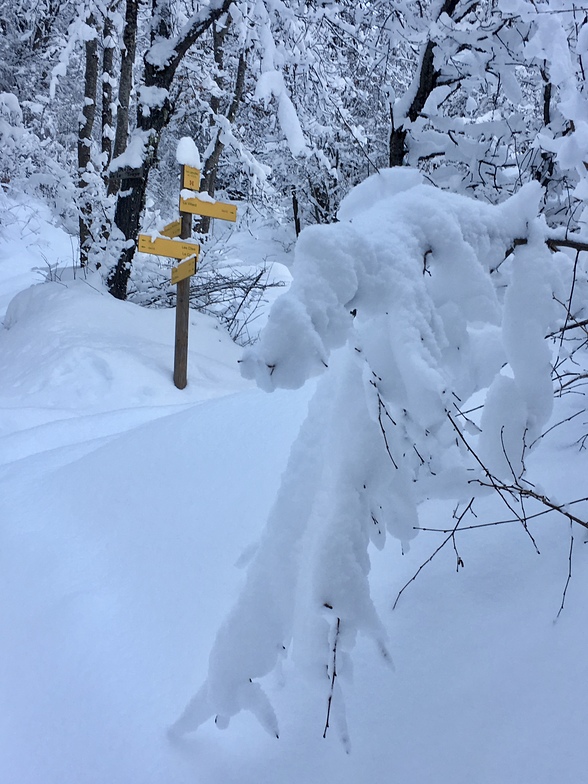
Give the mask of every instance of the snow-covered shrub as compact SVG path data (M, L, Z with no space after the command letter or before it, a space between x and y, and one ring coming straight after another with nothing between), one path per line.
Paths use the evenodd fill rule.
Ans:
M553 396L549 348L544 338L558 318L553 293L561 300L562 282L545 243L545 222L537 217L542 188L533 182L505 203L496 207L424 185L418 171L394 168L373 176L353 190L341 205L338 224L306 228L297 243L292 287L275 302L259 342L244 353L242 371L266 390L300 387L309 377L322 374L308 417L292 450L289 465L239 601L219 632L211 655L208 678L175 726L178 732L190 731L214 714L222 726L240 709L252 710L266 728L277 735L277 721L258 680L274 669L281 657L298 648L298 656L317 674L329 666L331 718L345 735L343 704L334 675L335 651L340 675L359 631L371 637L385 654L387 636L370 597L368 544L382 548L388 533L406 548L416 532L419 504L429 498L453 498L467 503L490 473L500 481L522 476L522 441L533 442L550 415ZM466 417L467 400L488 390L479 422Z
M269 301L275 299L275 291L286 284L285 269L278 265L247 265L237 260L228 263L222 260L211 260L210 256L199 266L198 273L190 281L190 308L214 317L225 327L233 340L242 347L256 341L260 328L264 318ZM132 279L129 294L129 300L148 307L175 307L176 291L170 280L169 268L153 262L135 266L136 279Z
M20 158L27 153L27 148L31 146L30 136L23 124L23 114L17 97L13 93L1 92L0 97L0 180L4 185L8 185L18 170Z
M0 185L7 191L17 194L24 192L44 199L70 230L77 228L74 219L77 215L73 202L75 193L72 177L63 166L63 149L57 141L48 137L41 139L27 123L23 112L23 108L14 93L0 93ZM36 108L30 104L27 107L29 114Z

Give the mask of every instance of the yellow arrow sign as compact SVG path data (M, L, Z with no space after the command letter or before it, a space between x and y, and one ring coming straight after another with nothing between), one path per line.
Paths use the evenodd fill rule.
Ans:
M172 268L171 273L171 283L175 285L182 280L195 274L196 270L196 266L197 256L195 255L187 259L186 259L176 267Z
M189 190L198 191L200 187L200 177L201 173L199 169L194 168L184 164L183 169L183 182L182 187Z
M181 220L179 219L166 225L160 232L161 235L168 238L172 238L179 237L181 232Z
M200 199L196 197L186 199L180 198L180 211L213 218L236 222L237 210L236 206L228 203L218 202L211 202Z
M167 239L159 237L152 239L150 235L145 235L141 234L138 238L138 250L141 252L163 256L180 260L185 259L193 254L198 254L200 250L200 246L196 243L184 241L178 241L174 239Z

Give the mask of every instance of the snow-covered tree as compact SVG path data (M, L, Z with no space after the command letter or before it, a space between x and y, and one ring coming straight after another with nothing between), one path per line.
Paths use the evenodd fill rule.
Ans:
M555 3L499 2L472 3L447 1L443 5L429 4L429 13L419 13L407 4L400 4L386 26L391 40L403 42L403 52L414 56L411 81L400 91L391 83L391 111L390 164L419 166L438 185L454 190L468 189L493 202L501 201L532 179L540 180L545 189L543 211L553 225L576 228L582 212L583 186L576 190L586 173L578 134L582 134L582 113L585 107L583 58L585 14L572 2Z
M97 0L75 7L64 0L37 5L33 14L25 0L20 0L2 22L6 34L0 43L6 63L19 63L2 77L19 100L24 121L45 144L61 147L46 158L46 168L69 161L71 184L77 186L82 246L110 271L109 285L115 295L124 298L147 193L175 190L175 167L155 172L160 160L172 162L177 137L192 135L205 155L204 189L230 185L233 193L304 225L334 220L342 196L369 174L392 164L418 167L435 184L450 191L471 193L497 204L535 179L544 187L543 211L552 226L567 231L582 227L586 169L583 152L585 97L583 72L586 43L584 14L569 0L554 2L438 0L357 3L341 0L325 3L265 0L219 3L197 9L181 0L141 9L135 0L117 4ZM97 98L83 94L85 62L97 61ZM78 140L71 134L78 117L85 117ZM42 94L52 79L53 98ZM84 58L84 48L96 52Z
M368 635L387 659L387 636L370 597L370 545L382 548L389 534L407 548L418 527L419 507L426 499L454 498L465 511L479 494L518 487L520 506L509 490L507 503L525 526L525 451L540 435L552 409L551 351L544 337L564 321L557 302L565 298L564 275L570 271L571 261L560 253L555 263L545 241L549 230L539 214L542 192L538 182L530 183L502 205L494 206L427 185L416 170L398 167L375 174L351 192L341 205L338 224L306 228L298 241L291 289L276 301L258 344L244 353L242 371L266 390L300 387L311 376L322 375L308 417L292 450L289 464L238 602L221 627L211 654L207 679L172 729L178 733L190 732L213 715L221 728L240 710L251 710L270 733L278 735L277 719L262 686L262 679L289 656L312 677L325 706L326 726L334 725L346 741L343 689L357 633ZM467 413L472 396L476 396L477 414Z
M172 29L168 3L154 3L151 44L143 58L143 74L137 90L137 126L124 153L113 161L110 171L120 177L121 182L115 210L114 223L122 242L116 263L109 276L108 283L110 291L115 297L125 298L142 213L144 208L149 172L156 162L161 135L171 118L172 110L170 90L178 67L193 44L218 20L229 10L230 0L213 0L206 7L198 10L189 18L176 35Z

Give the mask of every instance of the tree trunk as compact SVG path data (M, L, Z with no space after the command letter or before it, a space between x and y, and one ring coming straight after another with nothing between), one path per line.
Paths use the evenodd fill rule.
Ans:
M426 102L433 91L437 87L440 74L435 68L434 57L436 44L433 40L429 39L426 44L418 71L418 81L415 94L407 113L407 118L414 123L422 111ZM391 121L391 131L389 141L389 163L390 167L403 165L407 149L406 145L407 131L404 126L403 117L401 123L396 127L392 105L390 109ZM453 15L460 0L446 0L439 12L437 19L443 14Z
M125 299L135 250L141 215L144 208L149 173L156 160L161 133L171 118L171 107L169 91L179 65L188 50L220 16L228 12L232 0L211 0L208 6L193 18L182 36L175 39L172 49L170 33L170 53L164 64L157 58L150 59L151 49L144 56L144 84L146 88L155 87L168 93L161 103L155 105L150 101L142 103L139 99L137 123L137 133L144 146L142 167L135 169L123 169L120 189L115 210L115 224L122 234L125 242L116 264L108 279L108 287L111 294L119 299Z
M125 22L123 36L123 50L121 58L116 121L116 130L112 155L113 159L120 156L126 148L128 139L129 127L129 109L133 78L133 71L136 52L137 22L139 0L126 0ZM110 194L115 194L120 184L120 180L110 177L108 190Z
M146 182L146 177L137 174L134 178L130 175L123 178L121 188L118 195L115 211L115 224L127 239L136 240L139 228L141 215L145 204ZM115 297L122 300L126 299L128 282L130 276L135 249L135 244L127 241L121 252L118 260L108 279L109 292Z
M292 186L291 192L292 196L292 205L294 222L295 234L297 238L300 235L301 229L301 224L299 210L299 205L296 187Z
M92 240L91 223L91 217L92 205L88 193L89 183L89 169L91 162L91 138L95 118L98 74L98 47L97 34L92 39L85 42L84 104L78 132L77 151L79 179L78 181L79 197L80 266L87 266L89 248ZM96 19L92 14L87 21L88 26L96 29Z
M113 87L115 83L114 70L114 54L115 42L114 38L115 32L112 14L117 4L116 0L106 10L103 29L102 89L101 104L102 113L101 132L102 171L105 176L112 157L113 145Z
M221 139L221 131L217 128L213 150L204 163L200 191L208 193L212 198L215 194L218 169L222 152L225 146ZM246 69L247 65L246 53L242 52L239 57L233 97L227 111L226 118L230 124L234 123L244 90ZM223 45L228 28L226 25L220 32L215 26L213 33L214 49L214 58L219 74L222 74L224 68ZM207 234L210 228L210 217L202 216L196 221L195 230L201 234ZM220 112L220 97L212 96L210 104L212 116L211 125L215 125L215 116ZM216 79L220 89L224 91L224 79L220 75Z

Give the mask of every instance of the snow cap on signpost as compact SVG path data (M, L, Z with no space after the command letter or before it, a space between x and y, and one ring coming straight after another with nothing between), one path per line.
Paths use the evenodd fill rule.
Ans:
M192 167L196 169L201 169L201 163L199 151L194 141L191 137L182 137L178 143L176 151L176 159L178 164Z

